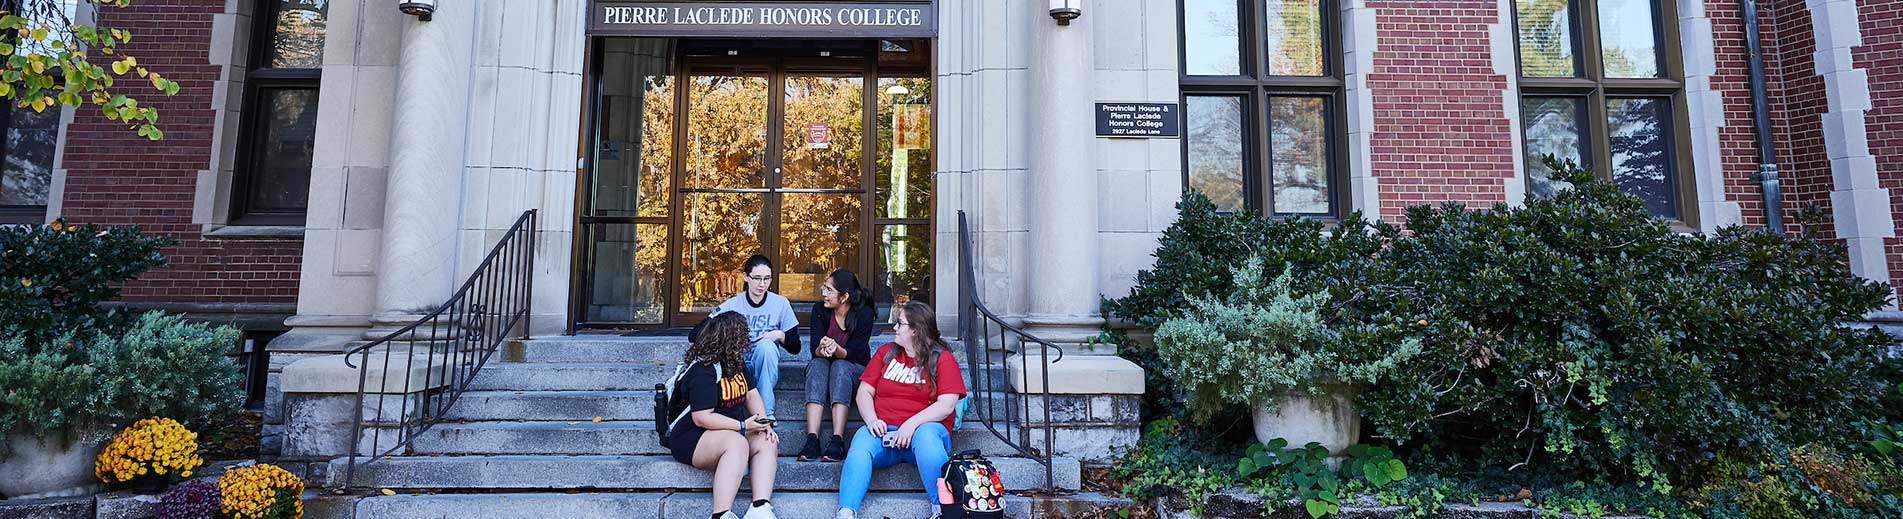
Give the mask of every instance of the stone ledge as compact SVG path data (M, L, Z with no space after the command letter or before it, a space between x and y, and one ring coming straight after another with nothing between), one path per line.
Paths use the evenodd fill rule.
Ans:
M1144 393L1144 369L1128 360L1112 356L1093 356L1069 355L1048 364L1049 374L1049 392L1055 394L1089 394L1093 395L1122 394L1138 395ZM1028 364L1022 354L1006 360L1006 373L1014 391L1021 393L1034 393L1043 391L1044 372L1035 358Z
M55 498L24 500L0 500L0 519L84 519L93 517L93 496L76 496Z
M367 360L370 374L361 380L362 387L369 393L414 393L442 387L446 384L441 376L426 377L431 366L441 369L446 361L446 356L426 353L412 354L400 349L389 354L387 360L381 352L373 352ZM352 367L345 363L348 357L354 357L359 361L366 361L362 356L338 354L315 357L299 360L285 367L280 377L279 385L281 393L357 393L360 387L360 367Z
M1182 496L1165 497L1154 501L1162 517L1168 519L1236 519L1249 518L1286 519L1305 519L1309 517L1299 503L1291 501L1272 514L1264 513L1266 500L1251 492L1230 491L1207 495L1200 504L1205 508L1200 515L1188 512L1192 504ZM1517 502L1504 503L1448 504L1435 518L1440 519L1543 519L1541 512ZM1339 519L1390 519L1396 517L1403 507L1381 506L1370 496L1360 496L1355 503L1344 506L1338 515L1330 516ZM1598 519L1651 519L1640 515L1605 515ZM1573 519L1586 517L1572 514L1560 514L1556 517Z

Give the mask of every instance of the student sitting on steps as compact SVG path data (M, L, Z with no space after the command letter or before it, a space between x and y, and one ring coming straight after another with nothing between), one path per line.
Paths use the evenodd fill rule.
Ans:
M689 419L681 421L669 431L667 445L676 460L700 469L713 471L712 495L714 519L740 519L731 510L743 477L751 473L753 503L745 517L749 519L776 519L770 500L776 475L779 438L758 391L744 367L744 359L750 346L745 318L736 312L713 316L700 327L683 359L688 366L676 394L684 395L689 409Z
M808 364L805 381L807 437L798 457L800 461L819 460L833 462L843 460L848 449L844 438L847 413L860 377L870 357L869 341L878 318L870 295L861 287L852 271L839 268L827 276L821 286L821 301L812 307L809 326L813 348L812 361ZM833 427L828 440L822 443L820 432L823 415L829 408Z
M900 463L914 464L930 504L937 509L937 480L951 450L950 432L957 402L967 392L957 362L937 329L932 306L914 300L894 310L896 342L883 345L873 354L861 377L855 404L866 425L855 434L843 465L836 519L855 519L868 489L873 470Z
M775 277L770 259L760 255L754 255L744 262L741 273L745 276L746 290L726 300L712 311L712 315L736 313L743 317L751 344L745 360L746 370L761 393L768 418L776 415L775 396L781 357L799 354L800 347L796 334L797 318L788 298L769 290Z

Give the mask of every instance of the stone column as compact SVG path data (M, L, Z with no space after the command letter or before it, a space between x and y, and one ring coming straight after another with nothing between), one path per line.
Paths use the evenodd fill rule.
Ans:
M416 319L446 301L456 283L457 227L460 213L468 89L475 14L482 2L444 3L429 22L401 15L393 7L384 12L366 12L364 16L404 16L402 44L396 83L379 261L377 271L376 311L366 338L375 338Z
M1094 169L1093 60L1090 39L1091 12L1065 25L1059 25L1046 14L1045 2L1027 2L1032 5L1030 66L1029 139L1029 310L1024 320L1030 332L1057 343L1077 343L1097 333L1103 321L1099 313L1099 266L1098 179Z

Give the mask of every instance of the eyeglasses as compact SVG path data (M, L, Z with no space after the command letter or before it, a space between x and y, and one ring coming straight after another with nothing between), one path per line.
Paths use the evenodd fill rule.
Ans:
M772 280L772 276L759 276L747 275L746 278L750 280L755 281L767 282Z
M895 330L899 328L909 328L912 326L908 322L901 320L894 324Z

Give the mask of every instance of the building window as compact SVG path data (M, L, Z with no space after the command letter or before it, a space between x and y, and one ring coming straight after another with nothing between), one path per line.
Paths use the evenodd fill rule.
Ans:
M52 191L53 173L64 107L55 106L39 111L10 102L0 102L0 127L5 138L0 140L0 188L0 224L39 224L45 222ZM35 19L63 14L70 18L75 13L76 3L60 2L56 7L64 13L52 13L44 7L31 11L22 11L19 0L0 0L0 10L16 13ZM58 51L49 48L38 48L37 53L50 54ZM18 36L8 34L8 43L18 43Z
M1658 217L1690 222L1690 153L1683 148L1689 141L1681 65L1678 58L1675 2L1654 0L1515 0L1524 156L1528 193L1537 197L1550 196L1567 185L1553 179L1542 158L1549 155L1579 163L1644 200L1646 209Z
M257 12L249 71L246 76L246 93L239 149L240 155L234 175L232 223L244 225L302 225L307 205L315 136L318 96L328 0L264 0Z
M1181 82L1185 121L1184 158L1185 186L1210 198L1223 210L1251 210L1274 215L1335 216L1341 203L1342 169L1338 155L1346 131L1338 116L1343 87L1340 71L1338 10L1335 0L1181 0Z

